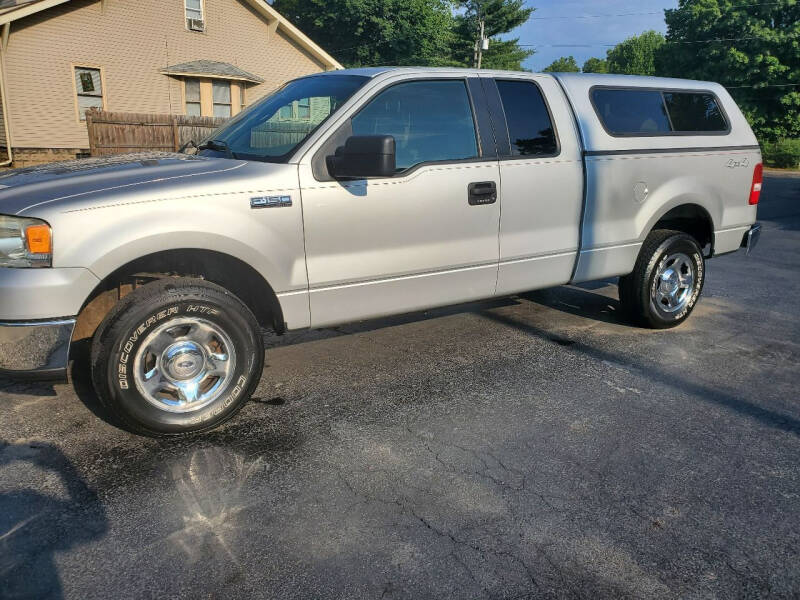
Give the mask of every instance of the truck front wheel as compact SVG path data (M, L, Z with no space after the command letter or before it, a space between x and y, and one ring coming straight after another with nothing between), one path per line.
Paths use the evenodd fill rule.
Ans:
M237 298L220 286L199 279L167 278L140 287L122 299L106 317L94 336L91 357L93 384L102 404L128 428L137 433L153 436L175 435L212 429L232 417L248 400L258 384L263 367L264 349L258 323L249 309Z
M659 329L674 327L686 320L694 308L701 293L705 277L705 265L702 251L694 238L682 232L670 230L654 230L646 239L640 251L633 272L619 279L619 297L623 308L639 325Z

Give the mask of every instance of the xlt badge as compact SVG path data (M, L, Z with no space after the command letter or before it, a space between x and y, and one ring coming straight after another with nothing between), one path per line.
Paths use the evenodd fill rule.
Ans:
M292 206L292 201L291 196L266 196L264 197L252 197L250 200L251 208L264 208L281 207Z

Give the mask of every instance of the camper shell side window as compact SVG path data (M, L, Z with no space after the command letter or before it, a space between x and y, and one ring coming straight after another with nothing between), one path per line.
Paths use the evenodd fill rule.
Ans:
M721 102L713 92L704 90L678 90L631 87L627 88L596 86L589 91L591 101L597 115L606 132L615 137L639 137L697 135L726 135L730 133L729 121L723 110Z

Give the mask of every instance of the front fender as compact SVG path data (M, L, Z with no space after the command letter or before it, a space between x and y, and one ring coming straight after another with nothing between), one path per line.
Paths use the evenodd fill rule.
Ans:
M126 264L138 258L164 250L205 249L229 255L249 265L263 277L277 294L296 299L298 307L303 305L302 296L307 290L301 203L295 165L281 165L279 174L272 165L268 177L251 177L237 181L218 181L213 189L190 188L163 190L165 197L154 197L154 187L129 195L98 199L87 205L63 206L44 215L53 228L54 268L80 267L88 269L101 280ZM251 208L251 198L273 195L289 196L293 201L268 208ZM304 306L306 314L308 309L306 300Z

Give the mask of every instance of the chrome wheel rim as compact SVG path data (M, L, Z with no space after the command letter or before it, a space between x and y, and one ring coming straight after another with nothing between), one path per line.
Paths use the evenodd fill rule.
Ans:
M688 255L681 253L677 253L668 256L662 263L655 277L653 288L653 301L663 311L669 313L675 313L685 308L692 296L696 278L693 263Z
M144 398L159 409L177 413L183 413L199 410L214 402L222 394L233 377L236 364L235 350L229 336L219 325L203 319L182 318L172 320L159 326L146 337L136 353L133 364L136 387Z

